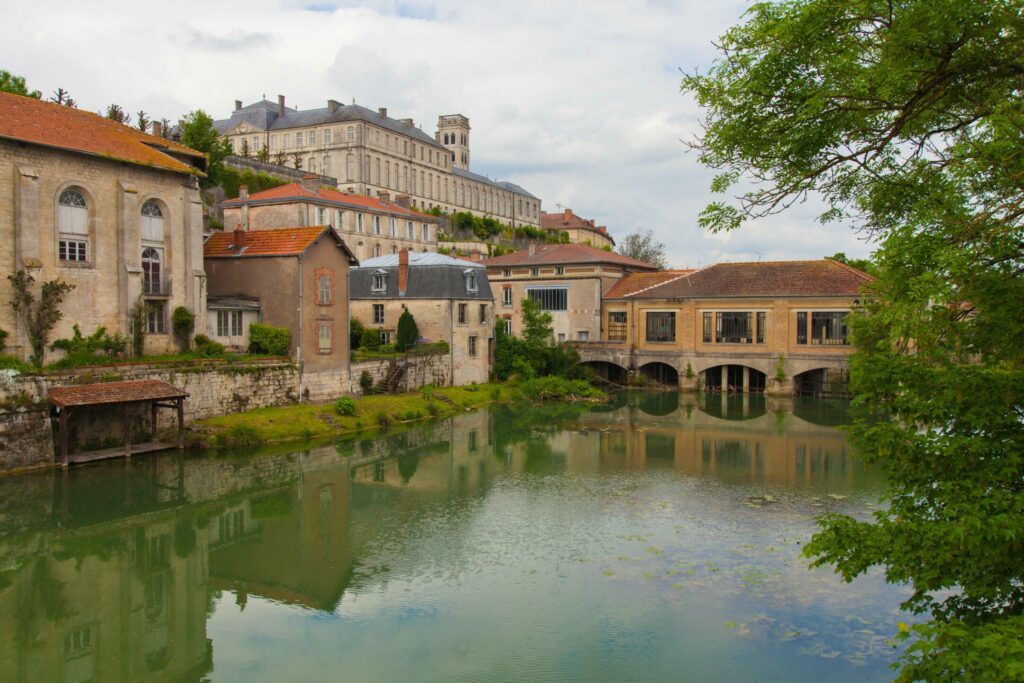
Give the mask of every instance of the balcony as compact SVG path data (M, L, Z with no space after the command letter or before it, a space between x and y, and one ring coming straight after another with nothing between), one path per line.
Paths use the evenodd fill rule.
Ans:
M169 281L144 279L143 282L143 295L148 298L169 298L171 295L171 285Z

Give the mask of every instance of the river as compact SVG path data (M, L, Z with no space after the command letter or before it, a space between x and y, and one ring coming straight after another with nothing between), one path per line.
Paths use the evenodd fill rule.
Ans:
M815 516L830 510L870 516L885 488L880 472L857 461L837 426L847 420L843 403L633 392L591 411L568 407L500 406L389 433L312 447L267 448L245 453L158 455L0 479L0 633L0 681L398 681L890 681L896 652L890 644L907 589L887 585L877 571L848 585L827 569L811 570L799 551L815 529Z

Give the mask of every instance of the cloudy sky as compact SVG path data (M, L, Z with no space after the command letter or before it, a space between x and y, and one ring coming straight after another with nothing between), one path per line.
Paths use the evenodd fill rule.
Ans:
M682 144L697 127L701 113L693 101L679 92L681 72L706 67L715 56L712 42L740 18L748 3L735 1L529 0L507 3L472 0L345 1L331 0L249 0L237 3L187 0L168 2L16 2L0 6L0 24L8 27L0 44L0 67L21 75L46 95L62 86L83 106L96 111L115 101L130 112L144 110L154 117L172 119L199 107L222 119L230 113L234 101L286 95L288 104L303 109L324 107L328 98L386 108L394 118L410 118L432 135L439 114L463 113L472 121L472 170L519 183L541 198L547 212L563 206L606 225L619 238L637 228L652 229L664 243L674 267L692 267L720 260L815 258L838 251L860 256L872 251L848 226L817 224L815 206L803 205L725 236L706 235L696 225L697 214L708 203L710 174Z

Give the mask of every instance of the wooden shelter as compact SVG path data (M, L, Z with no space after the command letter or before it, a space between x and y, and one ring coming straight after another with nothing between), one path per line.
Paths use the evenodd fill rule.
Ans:
M169 408L177 410L178 435L176 448L184 449L184 401L188 393L168 383L157 380L139 380L104 383L72 385L50 388L48 398L50 403L57 408L59 420L59 433L61 465L66 468L70 462L82 462L115 457L130 457L135 454L168 449L176 446L157 441L157 412L159 408ZM114 448L75 454L69 454L69 424L71 418L77 410L96 407L119 408L123 425L123 448ZM152 441L132 445L131 439L131 408L148 403L151 411Z

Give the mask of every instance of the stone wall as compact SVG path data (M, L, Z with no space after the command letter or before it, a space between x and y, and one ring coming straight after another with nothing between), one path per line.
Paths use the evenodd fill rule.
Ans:
M51 464L54 459L54 447L48 407L33 407L0 411L0 469L17 469L37 467Z

